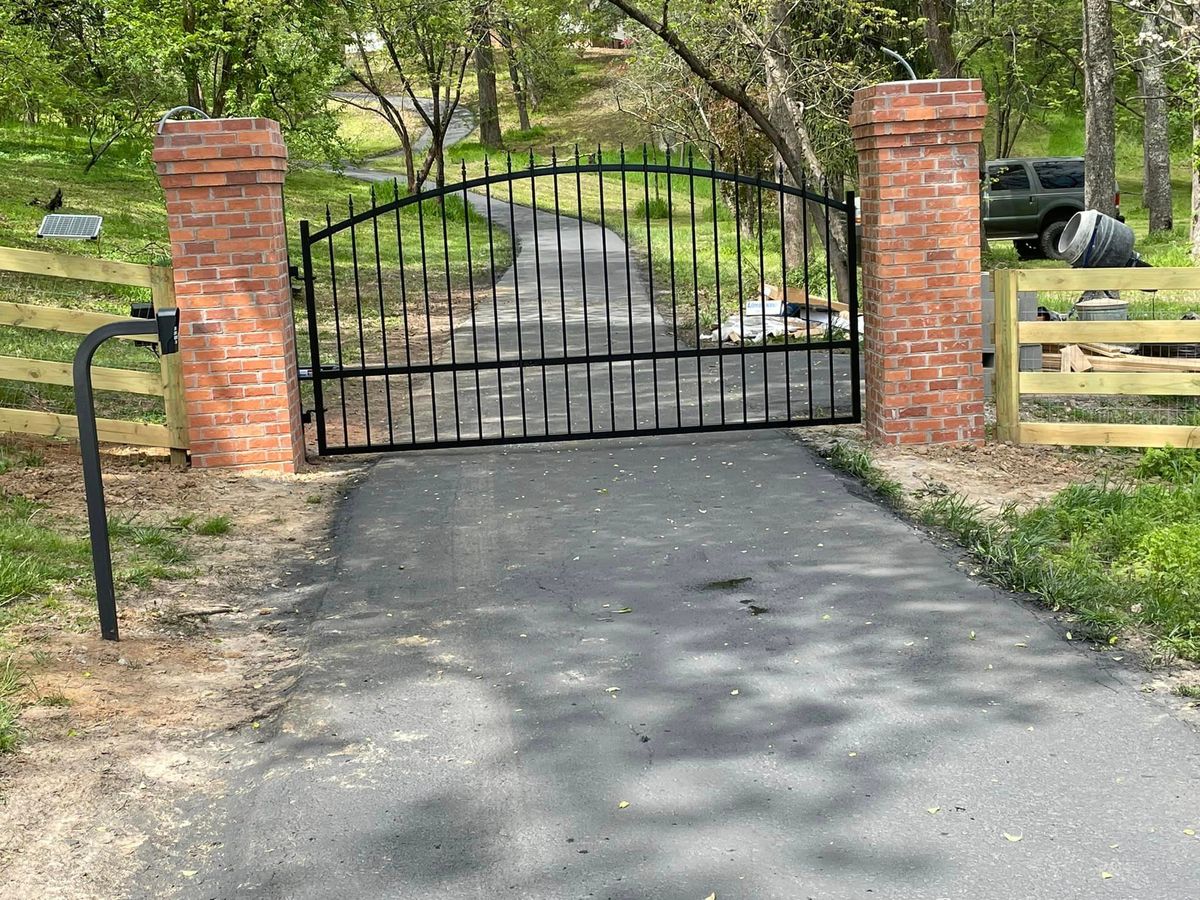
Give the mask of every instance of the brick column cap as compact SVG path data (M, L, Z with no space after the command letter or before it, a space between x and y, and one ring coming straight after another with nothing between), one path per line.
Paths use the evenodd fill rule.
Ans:
M216 174L228 172L286 171L287 152L278 122L266 118L243 118L211 119L167 122L154 138L153 158L158 176L167 177L199 173Z
M901 134L932 133L937 135L940 143L977 143L981 138L987 107L980 80L975 79L933 79L925 80L881 83L855 91L850 118L850 122L856 145L868 144L875 138Z

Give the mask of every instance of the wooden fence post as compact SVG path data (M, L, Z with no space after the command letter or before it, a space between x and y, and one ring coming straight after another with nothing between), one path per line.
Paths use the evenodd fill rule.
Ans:
M188 430L181 356L177 353L159 355L167 427L174 442L170 449L171 463L179 467L187 466ZM152 305L156 311L176 308L173 269L168 266L155 266L150 269Z
M1002 441L1016 442L1019 438L1019 369L1020 349L1018 341L1018 278L1016 272L1001 270L993 273L995 305L995 351L994 388L997 425L997 438Z

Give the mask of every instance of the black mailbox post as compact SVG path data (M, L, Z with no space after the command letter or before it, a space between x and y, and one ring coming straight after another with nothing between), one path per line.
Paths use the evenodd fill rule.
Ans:
M178 309L158 311L153 319L114 323L102 326L86 336L78 348L73 364L73 378L90 536L102 638L117 641L119 636L106 508L103 488L91 372L91 364L96 351L102 343L111 338L126 335L157 335L161 354L178 353L179 317Z

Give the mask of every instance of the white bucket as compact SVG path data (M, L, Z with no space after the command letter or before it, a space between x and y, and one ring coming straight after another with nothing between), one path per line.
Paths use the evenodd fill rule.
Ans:
M1119 320L1128 320L1128 302L1117 299L1100 297L1081 301L1076 304L1075 309L1076 316L1080 321Z

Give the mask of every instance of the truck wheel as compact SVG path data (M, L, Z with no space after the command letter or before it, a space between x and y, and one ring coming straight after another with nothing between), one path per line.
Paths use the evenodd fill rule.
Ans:
M1017 240L1013 242L1019 259L1024 260L1031 260L1043 258L1044 256L1039 240Z
M1046 224L1041 232L1039 240L1041 250L1045 257L1051 259L1063 259L1058 250L1058 242L1067 225L1067 220L1057 220Z

